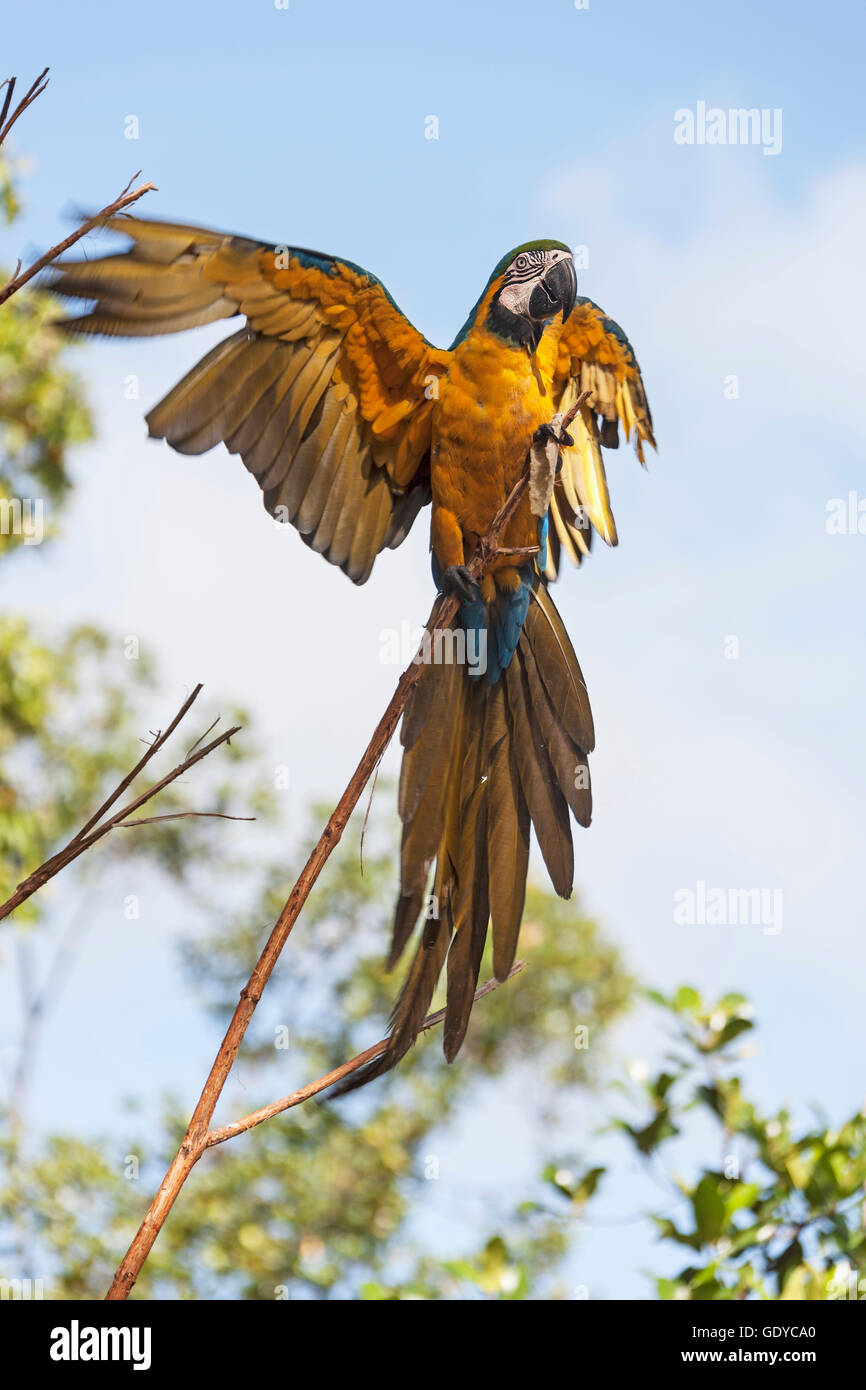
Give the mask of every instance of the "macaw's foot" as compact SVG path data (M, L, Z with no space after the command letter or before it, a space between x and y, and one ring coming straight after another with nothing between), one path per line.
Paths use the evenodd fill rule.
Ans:
M538 426L533 435L533 442L544 445L547 441L552 441L560 447L569 448L574 447L574 440L572 435L563 429L559 431L549 422L545 422Z
M479 596L477 585L466 565L453 565L446 568L441 574L441 589L444 594L454 594L463 599L470 601L476 601Z

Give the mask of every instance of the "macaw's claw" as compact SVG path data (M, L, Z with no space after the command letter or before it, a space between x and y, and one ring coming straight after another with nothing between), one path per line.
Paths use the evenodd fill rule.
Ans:
M454 594L468 601L474 601L478 599L480 593L467 565L453 565L448 567L442 572L441 581L442 592L446 594Z
M562 428L559 432L550 422L544 422L534 431L533 442L543 444L549 440L553 441L559 448L574 448L574 440L572 435Z

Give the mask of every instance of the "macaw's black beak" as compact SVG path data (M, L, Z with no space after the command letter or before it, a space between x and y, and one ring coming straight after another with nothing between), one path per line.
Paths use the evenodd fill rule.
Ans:
M533 290L529 302L529 313L532 319L539 321L553 318L561 310L564 323L575 306L577 291L577 278L572 258L565 258L554 263Z

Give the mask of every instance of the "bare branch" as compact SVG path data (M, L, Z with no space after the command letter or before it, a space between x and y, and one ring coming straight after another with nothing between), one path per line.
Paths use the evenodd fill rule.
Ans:
M6 94L0 114L0 131L1 131L7 115L17 80L16 76L4 80L2 86L7 88Z
M388 1038L384 1038L374 1045L308 1085L230 1124L208 1131L206 1147L212 1147L248 1131L267 1120L301 1104L328 1089L383 1053L388 1045ZM478 1001L525 969L526 962L522 959L515 962L503 981L494 977L475 990L474 1001ZM419 1033L429 1030L444 1021L446 1010L442 1009L428 1015L420 1025Z
M208 727L192 745L187 751L186 757L189 758L196 748L202 741L216 726L220 721L221 716L218 715Z
M189 710L202 688L199 683L163 733L158 734L141 759L65 847L48 859L19 884L14 893L0 907L0 920L8 916L48 881L111 831L122 826L148 823L148 820L170 819L175 816L155 817L136 822L129 819L137 810L185 772L239 732L240 726L232 727L193 754L188 756L165 776L132 800L107 820L102 819L165 742ZM176 815L212 815L227 819L251 819L212 813L183 812Z
M115 822L115 828L129 828L171 820L187 818L220 818L235 821L255 821L256 817L235 816L224 813L196 811L186 811L136 819L129 821L121 821Z
M7 88L6 94L0 114L0 146L1 148L12 127L23 113L47 87L48 83L47 74L50 68L46 67L33 83L28 91L18 104L7 121L8 114L17 79L13 76L0 85Z
M122 211L150 191L157 191L155 184L147 183L133 191L129 191L133 182L140 175L136 174L118 198L95 215L85 220L76 230L37 259L25 270L15 275L0 290L0 305L5 302L37 274L70 248L85 235L104 221Z
M202 684L198 683L164 732L153 733L153 742L148 745L147 751L131 771L91 817L75 837L76 841L82 839L101 819L164 744L187 713L203 688Z

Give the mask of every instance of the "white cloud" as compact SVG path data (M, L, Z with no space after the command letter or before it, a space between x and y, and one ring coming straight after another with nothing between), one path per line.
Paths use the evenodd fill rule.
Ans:
M866 319L866 281L861 268L866 238L866 165L853 164L825 173L796 203L779 193L766 167L750 149L672 149L660 157L656 142L665 139L664 129L655 129L643 149L655 156L644 161L632 150L628 180L616 176L607 160L580 165L556 179L541 198L591 249L591 269L584 275L585 293L600 300L613 316L637 314L639 331L627 322L643 360L664 363L665 372L675 371L679 392L732 371L741 375L744 397L749 389L768 413L778 409L790 418L843 426L862 443L866 422L860 403L866 359L863 324ZM677 215L675 229L657 214L648 218L643 211L645 191L651 205L662 189Z

